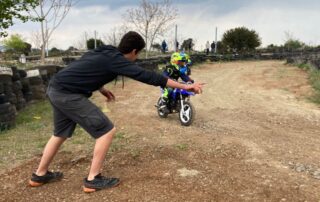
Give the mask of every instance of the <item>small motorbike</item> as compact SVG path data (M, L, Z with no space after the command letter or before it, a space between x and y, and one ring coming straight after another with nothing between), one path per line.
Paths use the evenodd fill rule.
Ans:
M187 91L182 89L177 89L173 89L169 95L169 100L165 105L162 97L159 98L156 106L159 117L163 118L167 118L169 114L175 113L179 113L179 117L180 121L183 126L187 126L191 125L194 119L195 115L195 109L193 105L190 100L190 97L195 95L195 93Z

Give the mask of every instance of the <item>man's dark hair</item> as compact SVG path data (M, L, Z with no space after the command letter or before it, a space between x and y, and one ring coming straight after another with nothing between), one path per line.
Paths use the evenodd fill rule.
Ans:
M118 47L118 49L121 53L125 54L129 53L133 50L136 49L137 51L137 53L142 50L145 46L146 45L144 40L141 35L136 32L132 31L127 32L122 38Z

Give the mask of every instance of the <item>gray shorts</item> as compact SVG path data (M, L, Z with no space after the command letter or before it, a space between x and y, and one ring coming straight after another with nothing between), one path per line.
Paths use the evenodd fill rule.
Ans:
M98 107L88 100L88 98L81 94L76 94L61 92L49 86L47 92L50 101L53 108L54 122L54 135L59 137L63 137L67 138L72 136L77 123L78 124L89 133L92 137L96 139L107 133L113 129L114 125L102 111Z

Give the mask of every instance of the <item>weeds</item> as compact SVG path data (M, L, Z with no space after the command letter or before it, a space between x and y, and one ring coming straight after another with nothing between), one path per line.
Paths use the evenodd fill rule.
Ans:
M312 101L318 104L320 104L320 71L315 69L311 69L309 72L309 77L311 84L315 90L315 93L311 98Z
M131 153L132 158L136 159L137 158L140 156L141 151L136 149L132 149L134 150L131 150L130 155Z
M186 151L188 149L188 145L186 144L179 144L175 145L176 148L182 151Z
M320 71L314 68L307 64L303 63L298 65L298 68L302 69L308 72L309 77L309 81L312 87L314 88L315 92L310 98L311 101L315 103L320 104Z

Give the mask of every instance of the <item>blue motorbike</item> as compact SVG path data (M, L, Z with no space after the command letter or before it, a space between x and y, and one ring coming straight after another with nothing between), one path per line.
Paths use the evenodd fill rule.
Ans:
M159 117L163 118L167 118L169 114L175 113L179 113L179 117L180 121L183 126L187 126L191 125L194 119L195 115L195 109L190 100L190 96L196 95L192 92L187 91L182 89L173 89L169 95L169 100L166 104L161 97L159 98L156 106Z

